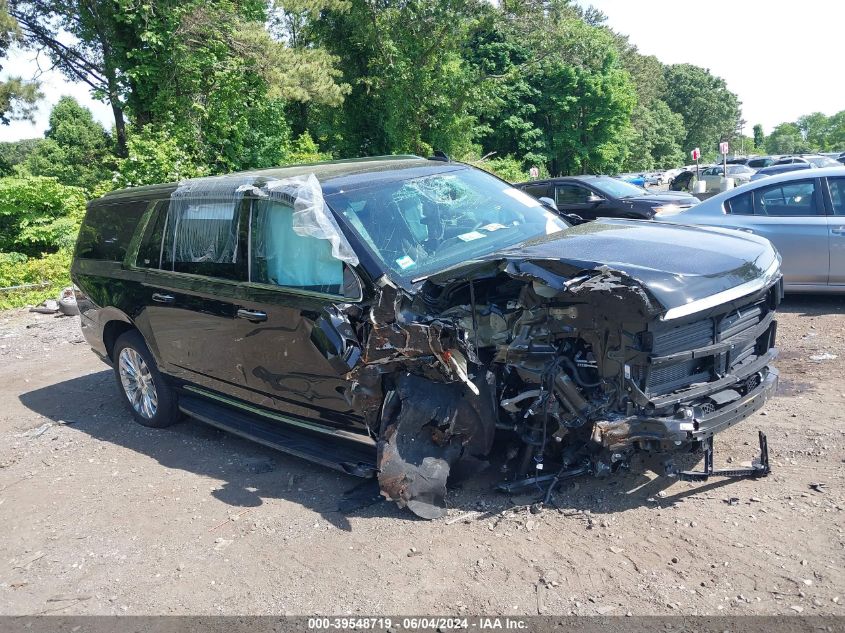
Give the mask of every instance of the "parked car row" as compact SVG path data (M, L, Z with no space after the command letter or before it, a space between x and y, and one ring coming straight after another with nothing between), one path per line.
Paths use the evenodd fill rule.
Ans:
M721 193L694 206L672 213L664 213L658 218L662 221L690 225L700 225L735 229L765 237L773 243L782 256L785 290L793 292L845 291L845 167L817 168L801 162L777 167L795 167L790 171L758 180L747 185Z
M728 175L742 182L740 186L700 202L691 194L679 192L651 192L606 176L577 176L522 183L515 186L543 200L563 214L574 214L586 220L607 217L634 218L739 229L748 233L757 233L773 242L783 257L784 280L787 291L845 291L845 167L833 161L834 167L821 167L829 163L815 160L816 156L781 157L775 164L755 171L741 164L728 164ZM725 166L712 166L700 171L709 188L718 187ZM694 173L690 170L676 176L673 187L683 185L684 174L694 177Z
M688 193L672 192L652 192L628 182L609 176L571 176L519 183L514 186L538 198L548 199L555 209L566 214L575 214L587 220L606 217L649 219L664 211L677 211L698 204L699 200Z

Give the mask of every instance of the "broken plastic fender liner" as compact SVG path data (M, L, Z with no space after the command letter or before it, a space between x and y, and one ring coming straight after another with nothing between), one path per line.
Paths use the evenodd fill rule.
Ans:
M462 383L436 383L411 374L397 376L395 389L387 394L382 412L382 423L378 446L379 485L382 495L426 519L438 518L445 513L446 483L451 469L463 456L486 455L491 448L495 426L493 414L493 401L488 383L491 377L480 385L481 396L476 396Z

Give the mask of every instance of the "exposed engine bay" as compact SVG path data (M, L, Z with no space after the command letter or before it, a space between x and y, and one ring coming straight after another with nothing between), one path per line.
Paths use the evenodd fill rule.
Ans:
M645 287L625 273L608 268L576 271L560 260L518 260L506 258L466 264L425 279L414 294L382 278L372 303L340 305L319 324L326 354L353 382L353 407L364 415L368 429L378 443L378 479L382 495L428 519L444 514L447 479L455 469L474 471L485 466L497 434L508 442L502 485L506 490L541 481L550 491L563 477L581 474L604 476L626 467L635 453L666 455L665 474L691 479L706 478L707 473L679 473L671 463L672 452L702 450L712 472L712 436L757 411L776 388L777 372L768 365L776 355L774 312L783 295L780 279L741 297L672 320ZM724 471L728 476L767 475L768 465L748 472Z

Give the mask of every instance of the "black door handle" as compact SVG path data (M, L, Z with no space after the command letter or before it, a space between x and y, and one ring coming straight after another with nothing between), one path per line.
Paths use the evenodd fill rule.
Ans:
M262 322L267 320L267 316L266 312L255 310L249 310L241 308L237 310L237 317L239 318L246 319L253 322Z
M152 300L156 302L161 303L169 304L174 302L174 296L160 293L152 293Z

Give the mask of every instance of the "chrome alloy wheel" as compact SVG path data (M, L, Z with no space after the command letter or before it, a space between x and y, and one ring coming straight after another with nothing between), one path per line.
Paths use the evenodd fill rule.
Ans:
M152 419L156 414L158 399L153 377L148 366L141 355L134 348L126 347L119 353L119 374L124 391L131 405L137 413L147 419Z

